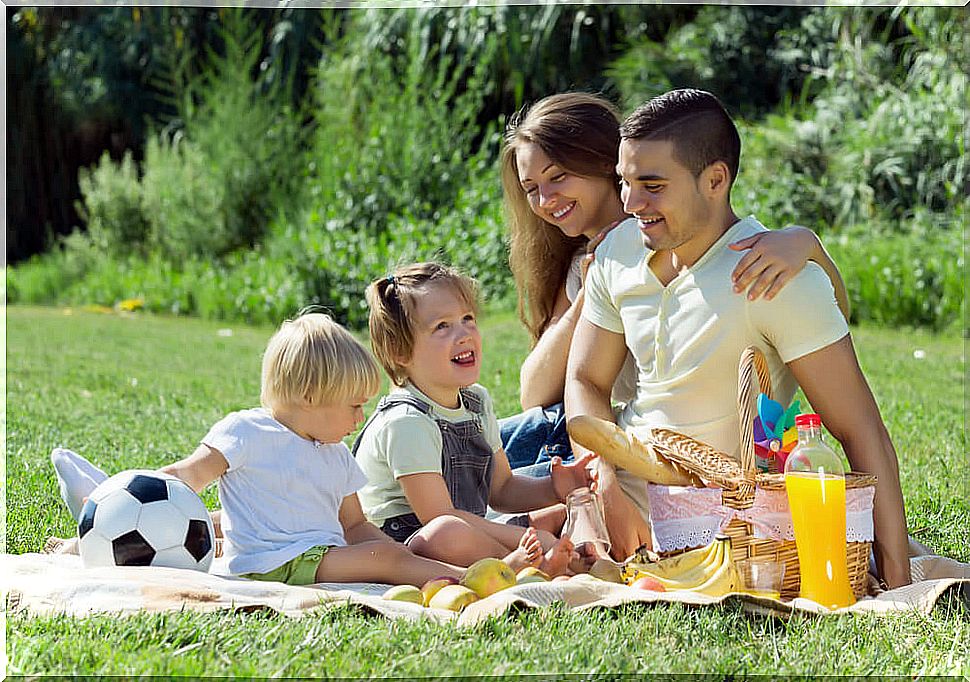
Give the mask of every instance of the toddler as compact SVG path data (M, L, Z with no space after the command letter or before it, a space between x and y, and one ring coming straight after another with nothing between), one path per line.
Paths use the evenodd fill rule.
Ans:
M396 387L384 397L354 443L354 453L369 482L359 492L365 515L393 538L408 545L416 554L463 566L485 557L502 558L515 569L537 565L552 576L565 572L574 552L569 538L557 539L566 515L561 502L570 491L591 482L586 468L592 454L566 466L558 457L553 459L550 478L514 476L502 448L497 421L488 392L477 383L481 369L482 341L476 322L478 294L476 282L453 268L435 263L419 263L400 268L392 275L373 282L365 292L370 307L369 328L373 351ZM535 512L513 517L508 524L484 519L487 505L501 512Z
M363 420L363 405L379 388L379 370L366 349L353 336L325 314L309 313L283 323L269 342L262 361L261 407L231 413L212 427L191 456L160 469L181 479L198 492L216 479L222 506L221 524L229 572L249 578L297 584L363 581L420 585L437 576L461 577L462 571L457 567L417 556L366 521L356 494L367 480L341 439L353 432ZM105 475L73 452L57 449L52 456L66 502L76 517L83 499Z

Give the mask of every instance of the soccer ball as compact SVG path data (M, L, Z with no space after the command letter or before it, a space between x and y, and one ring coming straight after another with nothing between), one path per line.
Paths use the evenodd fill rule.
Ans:
M214 531L207 509L201 499L186 483L171 475L149 470L130 470L112 476L97 487L83 505L78 524L79 549L84 567L115 566L158 566L193 569L207 572L214 554Z

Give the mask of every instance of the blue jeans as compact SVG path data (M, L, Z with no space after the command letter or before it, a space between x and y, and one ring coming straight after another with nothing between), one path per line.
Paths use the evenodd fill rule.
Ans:
M499 420L501 439L511 468L518 473L538 477L549 475L551 458L558 455L564 460L571 460L573 456L567 433L564 407L561 402L548 407L534 407L514 416Z

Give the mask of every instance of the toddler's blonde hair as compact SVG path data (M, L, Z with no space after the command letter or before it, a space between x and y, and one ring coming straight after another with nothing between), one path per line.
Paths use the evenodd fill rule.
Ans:
M263 406L270 408L306 405L316 406L331 404L360 396L373 396L379 390L380 382L379 370L369 351L344 328L325 313L305 312L294 319L285 321L271 338L263 355L260 398Z
M408 377L402 362L409 362L413 354L416 292L433 285L446 285L451 287L462 301L477 315L478 311L479 289L476 281L456 268L436 262L424 262L399 267L390 275L372 282L364 293L370 307L369 318L369 328L371 344L376 357L395 385L402 386Z

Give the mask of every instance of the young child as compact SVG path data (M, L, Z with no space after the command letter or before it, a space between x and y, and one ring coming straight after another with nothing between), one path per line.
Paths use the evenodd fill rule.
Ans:
M498 425L488 392L477 383L481 369L482 339L476 324L478 294L476 282L452 268L436 263L418 263L400 268L392 275L373 282L365 292L370 306L369 329L373 351L396 387L383 399L355 442L354 453L369 482L359 492L365 515L394 539L407 544L416 554L463 566L485 557L502 558L515 569L535 564L551 575L563 574L574 555L569 538L556 539L566 515L560 503L571 490L591 482L586 467L592 455L565 466L558 457L553 460L550 478L514 477L501 445ZM487 504L502 512L542 511L513 518L509 525L484 519Z
M367 480L341 439L353 432L363 420L363 405L379 389L379 370L368 352L353 336L325 314L309 313L283 323L268 343L262 362L261 407L231 413L213 426L192 455L160 470L180 478L198 492L217 479L222 511L220 517L229 572L249 578L299 584L326 582L369 581L420 585L437 576L460 577L463 571L454 566L414 555L404 546L393 541L365 519L356 493ZM104 474L75 454L60 449L52 455L67 503L74 513L81 493Z

